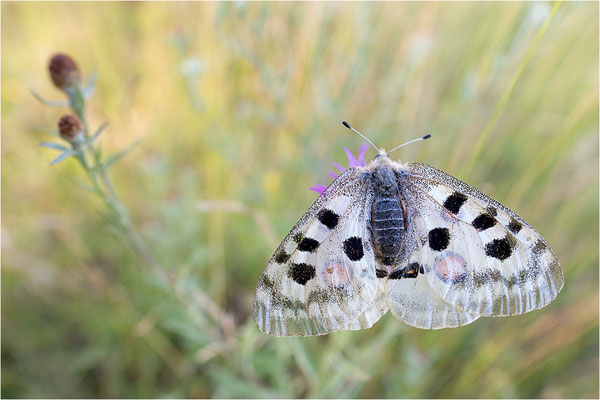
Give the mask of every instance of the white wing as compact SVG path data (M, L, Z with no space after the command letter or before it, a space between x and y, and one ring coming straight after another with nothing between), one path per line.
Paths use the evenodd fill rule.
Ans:
M423 258L420 251L415 251L411 256L411 261L405 266L400 266L400 269L406 271L403 277L399 277L395 280L393 274L386 280L386 293L387 303L393 315L408 325L423 329L432 329L451 328L466 325L476 320L480 316L465 311L445 301L431 286L423 270L419 271L423 264Z
M404 181L404 196L415 202L408 207L415 211L411 222L416 236L425 239L420 242L420 257L426 277L432 289L449 304L472 315L501 316L520 314L543 307L555 298L563 285L564 279L558 260L547 243L534 229L515 213L496 201L457 179L433 167L418 163L407 163L406 167L409 173Z
M372 200L369 181L361 178L363 168L357 167L347 170L334 181L316 201L286 237L270 260L258 283L254 304L254 318L260 329L266 333L277 336L322 335L341 329L352 329L356 326L367 325L376 317L377 311L367 311L373 304L379 284L375 274L375 258L367 225Z
M379 278L378 281L377 290L373 301L367 309L355 319L347 323L344 327L340 328L342 330L358 330L371 328L389 309L386 300L384 283Z

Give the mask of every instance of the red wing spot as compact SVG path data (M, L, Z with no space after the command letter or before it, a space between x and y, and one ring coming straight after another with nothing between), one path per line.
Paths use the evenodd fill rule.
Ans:
M445 282L450 282L455 283L461 281L465 278L466 274L466 264L463 258L459 255L455 253L447 253L442 257L437 260L435 266L437 275Z
M345 285L350 279L348 268L344 264L340 262L332 262L323 270L322 277L324 281L327 286L333 286L337 287Z

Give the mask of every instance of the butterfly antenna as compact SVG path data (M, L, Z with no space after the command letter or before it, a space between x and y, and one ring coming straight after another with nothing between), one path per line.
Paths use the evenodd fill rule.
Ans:
M351 130L359 135L375 148L375 150L379 153L380 151L369 139L359 132L350 126L346 121L342 121L343 125L347 128Z
M418 141L425 140L431 137L431 135L429 134L419 138L415 139L407 142L400 145L388 152L387 153L388 155L392 152L402 147L407 145Z

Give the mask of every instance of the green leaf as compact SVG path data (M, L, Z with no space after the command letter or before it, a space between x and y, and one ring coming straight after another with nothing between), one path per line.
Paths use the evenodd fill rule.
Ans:
M44 98L36 92L34 90L30 89L30 93L39 101L43 104L46 105L53 107L63 107L68 105L69 103L66 101L51 101Z
M64 160L70 156L77 154L77 151L73 150L68 150L64 152L50 163L50 165L54 165Z
M107 170L112 164L113 164L118 161L127 154L136 146L141 142L141 139L137 139L139 140L136 140L132 143L126 148L120 152L114 154L107 159L104 165Z
M102 155L102 150L101 146L97 146L96 150L94 153L94 157L96 164L100 164L101 163Z
M106 127L108 124L108 122L104 122L89 139L86 140L85 144L89 146L90 145L97 139Z
M88 99L94 94L95 90L95 84L98 76L98 72L96 69L91 75L88 80L83 89L82 90L82 95L84 99Z
M84 182L76 180L70 180L73 184L79 187L84 190L97 194L99 192L94 187Z
M63 145L57 143L51 142L43 142L38 144L42 147L44 147L62 151L66 151L70 150L69 148Z

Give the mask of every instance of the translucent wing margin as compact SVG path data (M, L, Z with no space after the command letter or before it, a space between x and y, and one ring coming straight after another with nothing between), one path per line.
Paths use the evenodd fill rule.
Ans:
M410 208L417 210L412 221L417 236L424 238L420 248L424 271L433 290L449 303L469 313L486 316L502 316L520 314L543 307L553 300L563 286L564 280L560 264L548 244L535 230L513 211L461 181L433 167L418 163L408 163L404 188L406 196L414 201Z
M372 324L377 314L377 310L367 311L374 301L379 286L375 273L375 259L367 224L372 200L369 180L362 177L363 168L356 167L347 170L334 181L315 202L286 237L270 260L258 283L254 303L254 318L260 329L268 334L279 336L322 335L341 329L353 329L357 326Z

